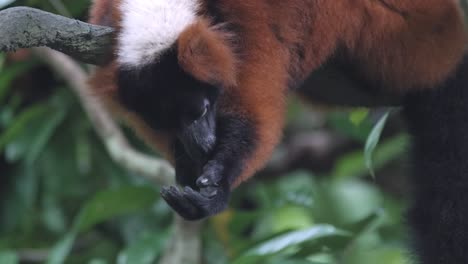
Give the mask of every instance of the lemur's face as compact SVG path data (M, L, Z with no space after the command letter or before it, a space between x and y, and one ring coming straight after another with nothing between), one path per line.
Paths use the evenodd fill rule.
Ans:
M175 47L162 54L154 63L148 64L140 68L121 68L118 75L119 89L119 97L123 105L140 116L152 129L173 133L183 145L186 151L193 159L198 160L207 155L214 145L216 138L215 134L216 130L216 100L220 89L198 80L179 67Z
M120 66L118 76L119 96L121 103L131 111L140 116L151 128L174 134L192 159L200 161L214 146L216 139L215 135L216 99L223 87L232 86L235 81L235 59L231 48L228 44L227 35L219 29L211 26L208 20L198 15L199 2L194 0L148 1L124 0L121 5L122 19L117 39L117 61Z

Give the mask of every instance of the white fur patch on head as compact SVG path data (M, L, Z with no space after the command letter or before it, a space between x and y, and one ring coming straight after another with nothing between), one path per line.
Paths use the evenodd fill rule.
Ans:
M117 60L122 66L133 67L140 67L150 63L157 59L163 51L172 46L176 41L178 37L187 27L195 22L198 8L198 0L122 0L120 10L122 14L121 31L118 37L118 55Z

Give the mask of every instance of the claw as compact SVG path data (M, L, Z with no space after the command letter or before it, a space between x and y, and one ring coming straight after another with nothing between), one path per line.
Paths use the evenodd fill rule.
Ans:
M215 181L208 176L202 176L197 179L196 184L199 188L203 188L209 186L217 187L219 186L219 182Z
M207 185L209 182L210 181L206 178L202 178L198 180L199 185Z

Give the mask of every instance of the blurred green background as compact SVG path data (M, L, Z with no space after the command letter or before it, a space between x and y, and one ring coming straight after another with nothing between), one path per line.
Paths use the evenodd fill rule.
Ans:
M356 264L397 264L408 263L406 231L404 225L404 210L407 205L408 187L406 182L408 139L398 115L398 109L392 111L375 149L387 109L361 109L321 111L302 106L297 98L291 97L288 120L283 142L277 149L269 165L253 179L236 190L228 211L207 221L203 231L203 263L237 263L320 264L333 263ZM29 263L43 263L58 256L66 257L65 263L129 263L134 264L157 263L172 233L172 213L159 195L159 186L154 186L137 175L130 174L112 161L93 129L74 95L59 78L27 51L22 50L12 54L0 54L0 264ZM85 20L90 2L86 0L0 0L0 8L17 5L25 5ZM139 140L126 130L131 142L143 150L148 151ZM375 169L374 177L369 174L369 165ZM63 249L73 244L70 252Z

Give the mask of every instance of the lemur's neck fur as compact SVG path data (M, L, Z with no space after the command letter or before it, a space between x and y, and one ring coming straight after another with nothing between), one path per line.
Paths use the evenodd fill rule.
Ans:
M185 29L196 21L196 17L199 6L198 0L122 0L120 7L120 11L122 15L121 28L118 37L117 59L120 65L131 68L136 67L140 67L152 63L157 60L161 53L170 48L176 41L178 37Z

